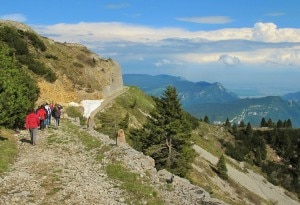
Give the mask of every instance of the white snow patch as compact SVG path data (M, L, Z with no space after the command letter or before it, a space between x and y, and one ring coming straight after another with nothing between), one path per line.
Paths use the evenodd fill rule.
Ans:
M90 117L91 113L100 106L103 101L104 100L85 100L81 101L81 103L82 107L83 105L84 111L83 117L87 118Z

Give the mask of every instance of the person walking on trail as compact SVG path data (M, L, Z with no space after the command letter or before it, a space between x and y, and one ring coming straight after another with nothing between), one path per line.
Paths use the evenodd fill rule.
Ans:
M37 113L38 116L40 120L40 130L42 130L46 127L45 126L46 112L43 105L39 107L36 113Z
M25 128L29 130L31 141L32 145L36 145L37 137L38 128L40 124L40 120L38 115L35 112L33 108L26 116L25 123Z
M52 111L49 105L48 104L47 102L44 107L44 108L46 112L46 116L45 123L46 129L51 123L51 113Z
M55 120L55 126L58 127L60 123L61 111L61 106L57 104L55 104L53 111L53 116Z

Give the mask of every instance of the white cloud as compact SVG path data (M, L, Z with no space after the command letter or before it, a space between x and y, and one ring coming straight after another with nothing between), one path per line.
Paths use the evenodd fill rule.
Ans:
M224 24L229 23L233 21L234 20L227 16L209 16L205 17L189 17L177 18L177 20L182 21L195 23L204 24Z
M153 64L157 67L160 67L164 65L181 65L182 63L176 60L172 61L168 59L162 59Z
M7 20L22 22L25 22L27 20L25 15L16 13L12 14L9 14L0 16L0 19Z
M83 44L89 48L95 50L101 55L107 57L111 57L120 63L124 73L146 73L157 74L162 73L185 76L196 81L201 80L231 84L233 87L242 86L259 85L255 82L264 82L267 80L271 87L274 88L274 82L287 86L288 82L292 88L299 87L299 82L297 78L300 72L300 29L286 28L278 28L274 23L257 23L251 28L226 28L217 30L207 31L202 30L194 31L185 30L181 28L157 28L118 22L106 22L92 23L82 22L77 24L64 24L32 26L32 28L42 35L61 42L74 42ZM233 68L227 69L228 65Z
M274 23L256 23L253 28L248 28L222 29L211 31L190 31L179 28L155 28L138 25L128 24L118 22L92 23L81 22L77 24L65 24L45 25L35 26L36 31L47 36L49 36L61 42L89 42L93 44L97 41L107 42L120 41L124 41L148 43L157 42L162 40L171 38L194 39L205 39L210 41L231 40L239 39L244 40L250 40L264 42L300 42L300 29L285 28L279 29Z
M226 65L230 65L230 66L239 64L246 65L264 65L273 64L273 69L275 65L283 66L282 65L300 67L300 46L294 46L296 47L284 48L279 49L277 48L264 48L252 50L247 50L235 52L234 51L228 52L225 55L222 51L218 52L191 53L191 52L177 54L173 57L183 62L187 63L208 64L216 64L218 61Z
M239 57L238 59L237 57L226 54L224 54L219 57L219 61L227 65L231 65L229 66L235 65L240 63Z
M293 29L289 28L279 29L277 27L274 23L262 23L260 22L255 24L253 29L252 30L252 40L266 42L300 42L300 29Z
M256 23L253 28L247 28L223 29L211 31L197 31L193 32L178 28L155 28L138 25L119 23L121 22L91 23L82 22L77 24L59 24L47 26L36 26L34 29L39 33L61 42L74 42L81 43L92 49L97 50L100 55L104 55L112 57L118 61L128 62L137 61L150 64L159 67L167 66L172 67L186 65L190 63L199 64L208 64L212 63L217 64L234 65L239 64L242 66L248 64L252 65L265 64L296 66L300 66L300 29L283 28L281 29L272 23Z

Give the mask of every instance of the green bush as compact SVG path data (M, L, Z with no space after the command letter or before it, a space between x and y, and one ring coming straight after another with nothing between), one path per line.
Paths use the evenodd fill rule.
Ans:
M0 127L12 128L23 127L24 123L25 117L28 111L34 108L34 105L39 96L39 89L35 81L28 76L17 62L12 59L14 57L8 56L9 50L6 45L0 43L0 106Z
M56 55L50 54L46 54L45 56L46 58L51 59L58 60L58 57Z
M36 74L43 77L43 78L49 82L55 82L55 81L57 78L56 74L50 69L46 67L43 63L36 60L30 55L19 55L21 56L17 56L18 61L23 64L28 66L28 68Z
M15 28L5 26L1 28L0 29L0 40L6 43L10 48L14 49L16 55L27 55L29 52L26 42L23 40Z
M69 117L74 118L78 118L76 117L80 118L82 115L82 114L79 107L72 106L68 106L66 109L66 112Z
M28 39L32 42L30 43L37 49L41 51L46 51L47 48L44 43L37 35L32 32L30 32L26 31L25 33L24 31L25 36L29 38Z

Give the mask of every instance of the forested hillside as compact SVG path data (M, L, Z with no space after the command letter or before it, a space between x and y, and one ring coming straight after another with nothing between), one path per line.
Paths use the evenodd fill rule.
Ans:
M300 196L300 162L299 158L300 152L300 129L295 129L291 128L291 124L287 123L286 127L278 126L280 127L269 127L265 126L257 129L252 129L251 125L249 122L248 125L243 127L231 126L227 123L227 127L234 136L235 140L234 142L227 142L223 141L223 145L225 148L225 153L238 161L245 161L260 168L266 174L269 181L276 185L280 185L289 190L296 193ZM268 151L268 147L275 151L277 158L270 158Z

